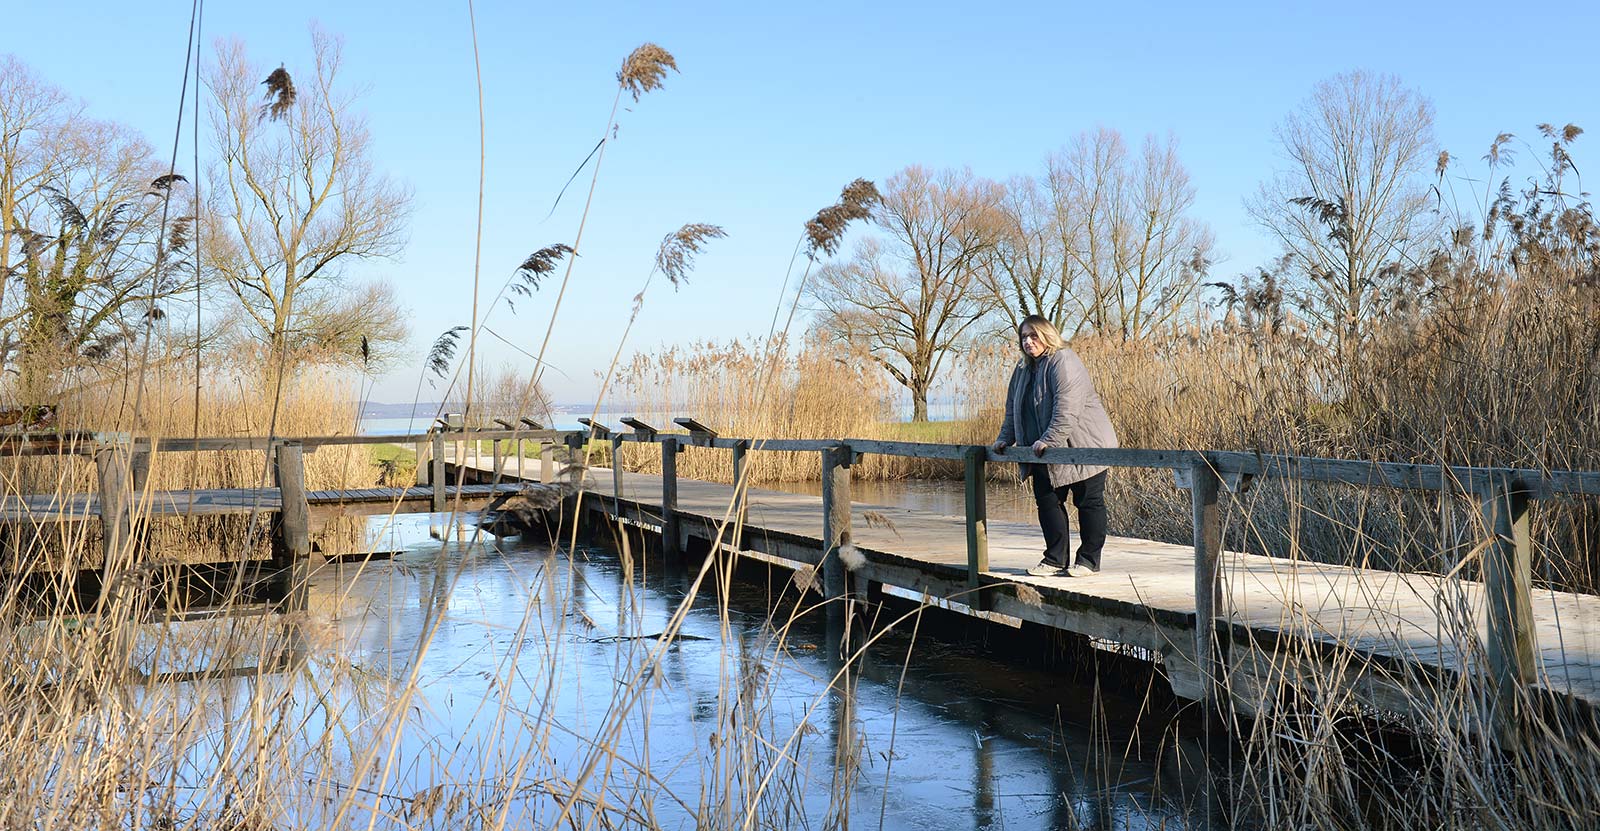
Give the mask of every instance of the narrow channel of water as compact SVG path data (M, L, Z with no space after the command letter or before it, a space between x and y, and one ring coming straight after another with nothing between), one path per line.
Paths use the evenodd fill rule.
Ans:
M338 650L360 676L394 681L415 669L419 680L394 779L367 784L388 793L414 793L447 781L482 791L513 780L569 782L597 758L611 773L587 784L621 806L612 823L680 828L734 826L753 805L761 827L820 827L843 822L862 828L1198 828L1198 752L1193 741L1176 739L1165 716L1140 715L1140 691L1099 694L1093 680L1068 681L1069 673L999 656L984 638L948 639L926 634L941 623L912 615L873 644L845 673L822 613L791 617L797 591L790 582L734 582L724 618L708 586L687 611L678 641L663 649L655 638L687 596L691 575L627 575L617 556L603 549L581 549L575 557L516 543L475 550L424 538L428 518L416 516L393 527L408 549L391 562L327 567L313 588L313 619L336 626ZM545 828L555 815L554 799L531 793L518 797L512 825ZM418 666L411 665L431 607L446 597L446 616ZM596 738L606 734L613 754L594 755ZM768 770L772 774L760 798L752 795Z

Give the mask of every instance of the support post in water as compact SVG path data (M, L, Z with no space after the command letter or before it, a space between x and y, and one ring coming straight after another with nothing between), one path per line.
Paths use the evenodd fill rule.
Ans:
M109 445L97 448L94 453L99 490L99 510L103 533L103 561L99 606L102 613L108 611L115 599L111 596L119 576L125 569L125 554L131 534L129 477L130 463L128 447L120 445Z
M276 538L273 542L274 565L279 569L284 588L283 609L303 612L308 606L308 585L313 564L309 524L309 507L306 493L302 443L291 440L278 446L274 465L275 479L280 492L281 506Z
M1221 664L1215 630L1217 609L1222 605L1220 574L1221 542L1219 499L1221 480L1217 472L1203 455L1197 455L1190 469L1193 516L1195 599L1195 658L1201 680L1208 717L1219 715L1221 672Z
M984 610L988 608L988 603L979 590L981 573L988 570L987 510L986 489L986 459L989 448L975 445L967 447L964 452L965 518L968 560L968 587L967 604L975 609Z
M432 439L432 455L430 461L431 472L430 477L433 490L431 510L435 513L441 513L445 511L445 494L447 482L444 455L445 444L443 432L436 432Z
M821 451L824 553L821 562L823 594L827 600L842 598L846 593L846 570L839 556L839 547L851 541L852 519L851 468L853 453L849 445L841 445ZM843 612L843 605L831 603L829 608Z
M677 437L668 435L660 438L662 458L662 521L661 542L664 559L670 564L676 564L681 557L679 529L679 520L677 512L677 484L676 459L680 448Z
M1513 741L1518 733L1520 695L1535 674L1537 658L1531 597L1532 564L1529 516L1530 495L1527 489L1506 477L1496 477L1484 491L1482 513L1491 539L1483 554L1483 576L1487 609L1487 638L1486 649L1496 710L1493 719L1502 741Z

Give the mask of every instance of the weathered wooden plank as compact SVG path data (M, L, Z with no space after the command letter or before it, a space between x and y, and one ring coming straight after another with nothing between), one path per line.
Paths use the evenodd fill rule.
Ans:
M661 481L662 550L667 562L676 564L681 556L679 529L677 514L677 457L679 450L678 439L673 436L663 436L660 443L662 475Z
M284 574L288 582L284 595L285 609L303 611L308 608L309 584L313 557L310 533L310 510L306 494L302 446L295 442L287 442L277 448L274 469L280 496L279 516L276 527L279 538L275 546L276 565Z
M1503 739L1510 740L1516 736L1520 695L1526 684L1534 678L1537 660L1531 594L1532 575L1528 493L1510 482L1501 482L1487 492L1482 511L1490 541L1483 554L1483 570L1487 623L1486 651L1496 702L1495 718Z
M434 435L447 435L451 441L528 440L563 441L570 435L582 435L582 431L539 429L454 430L400 435L334 435L293 438L308 448L328 446L378 444L406 444L431 441ZM163 443L163 449L170 449Z
M0 456L91 456L102 445L126 440L125 436L116 434L81 431L67 431L59 433L0 433Z
M445 499L445 489L448 484L447 476L445 472L445 440L442 434L436 433L431 438L431 466L430 481L433 486L432 512L437 513L442 513L446 510Z
M713 447L712 443L718 436L717 432L692 418L686 417L673 418L674 423L689 433L689 445L699 447Z
M1220 701L1221 661L1215 634L1215 619L1222 602L1220 567L1222 553L1219 504L1220 477L1206 460L1200 459L1191 466L1190 475L1193 521L1194 559L1193 571L1195 614L1194 649L1208 711L1215 714L1214 704Z
M1226 451L1208 451L1204 454L1218 470L1295 480L1339 483L1357 486L1420 490L1444 490L1463 493L1480 492L1499 483L1509 483L1535 497L1546 497L1556 493L1600 495L1600 471L1543 471L1528 469L1465 467L1254 454Z
M972 594L968 602L976 608L983 609L989 608L979 590L981 574L989 570L987 515L986 447L981 446L967 447L964 457L965 518L968 562L968 586Z
M844 597L847 591L846 569L840 557L840 547L852 542L852 505L851 466L853 451L849 445L839 445L821 452L822 497L821 502L823 524L822 541L824 548L821 558L824 596L831 600Z
M128 447L121 445L98 448L94 455L100 494L98 506L103 533L102 587L115 587L126 570L131 553L131 534L129 472L130 461ZM113 597L101 596L102 607L117 600Z
M963 459L966 447L959 445L896 441L850 439L847 444L857 453L889 455L922 459L959 461Z
M735 531L733 540L735 544L742 544L743 534L747 518L746 511L748 499L747 495L750 484L747 480L747 470L746 463L748 443L742 440L735 442L731 450L733 494L734 503L732 512Z

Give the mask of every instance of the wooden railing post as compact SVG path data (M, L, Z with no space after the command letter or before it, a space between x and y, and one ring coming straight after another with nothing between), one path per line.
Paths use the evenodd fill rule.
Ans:
M613 480L614 499L620 500L623 496L623 470L621 456L621 449L625 439L619 434L611 437L611 464ZM619 520L620 518L620 505L617 506Z
M547 439L541 439L539 443L540 451L540 482L548 484L554 482L556 477L554 457L555 443Z
M133 450L130 459L131 491L136 494L142 492L147 484L152 461L152 453L150 449Z
M112 595L119 577L127 563L125 553L131 534L129 476L130 463L128 447L119 445L98 447L94 454L99 490L99 511L103 534L103 553L102 576L99 606L102 612L108 611L115 599Z
M274 467L276 483L280 491L281 507L277 529L279 537L274 543L275 565L282 570L284 590L283 605L287 610L302 611L308 607L309 582L312 565L309 512L304 476L303 447L299 441L287 441L278 446Z
M966 603L973 608L982 610L987 608L987 602L980 592L980 574L989 569L988 556L986 490L986 456L989 448L982 446L969 446L964 453L965 518L968 561L968 593Z
M1222 605L1220 574L1221 538L1219 499L1221 479L1205 456L1197 455L1190 469L1193 515L1195 607L1195 657L1201 680L1208 714L1214 716L1219 712L1216 708L1220 701L1221 665L1215 630L1217 609Z
M415 484L419 486L430 485L431 454L431 444L425 441L415 442L414 449L416 459Z
M1491 537L1483 556L1483 575L1487 615L1487 637L1486 650L1496 706L1495 721L1503 741L1513 739L1517 732L1519 695L1524 687L1535 678L1537 655L1531 599L1532 559L1529 520L1530 495L1526 489L1504 477L1497 477L1487 487L1482 509L1486 527Z
M733 519L735 531L730 541L736 548L743 549L743 535L746 518L746 508L749 484L746 480L746 456L749 444L747 440L739 440L734 443L732 450L732 471L735 505L734 503Z
M826 599L842 598L846 593L846 570L839 556L839 548L851 541L852 521L851 466L853 453L849 445L841 445L821 451L823 519L823 539L824 549L821 562L823 594Z
M498 478L502 472L502 467L503 459L501 439L491 439L492 457L492 476Z
M432 442L431 475L430 475L433 491L431 508L434 513L443 513L446 509L445 493L447 484L444 455L445 449L445 439L442 431L433 434Z
M676 464L679 448L678 439L673 436L661 436L660 441L662 460L662 523L661 540L664 559L669 563L676 563L681 556L679 529L679 520L677 510L677 481Z

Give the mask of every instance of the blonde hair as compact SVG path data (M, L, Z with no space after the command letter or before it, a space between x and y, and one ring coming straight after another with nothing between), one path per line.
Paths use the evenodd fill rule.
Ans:
M1034 314L1026 317L1018 326L1018 340L1020 349L1021 334L1024 327L1030 327L1044 345L1046 354L1051 354L1065 347L1065 343L1057 327L1048 319L1040 315Z

